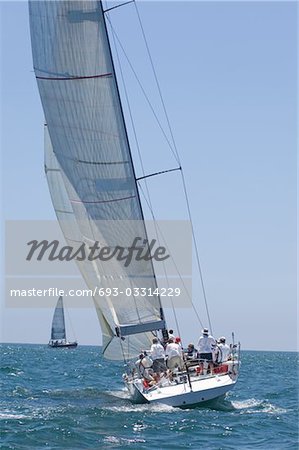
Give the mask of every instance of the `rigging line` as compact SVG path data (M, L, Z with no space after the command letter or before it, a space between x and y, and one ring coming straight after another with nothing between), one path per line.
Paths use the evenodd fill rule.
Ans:
M146 47L149 59L152 69L153 73L156 83L160 98L163 109L168 126L169 130L172 140L174 146L174 150L176 154L176 158L179 165L181 165L178 151L176 146L175 141L170 123L169 116L168 116L166 107L162 93L160 85L154 65L153 61L147 40L144 29L141 19L138 7L136 2L134 2L136 11L138 18L145 45Z
M177 168L170 169L161 171L151 174L136 178L136 181L140 181L140 180L152 177L158 175L170 172L177 171L182 169L181 167L177 167Z
M120 4L110 8L103 10L104 13L106 13L110 11L126 5L131 3L135 2L135 0L131 0L129 1L128 1L124 3Z
M117 36L112 26L111 22L108 17L108 19L111 27L113 39L114 46L116 53L119 68L124 89L125 96L127 104L134 136L135 141L142 172L144 176L138 179L145 179L145 185L147 196L147 200L144 192L142 190L142 193L146 200L149 207L150 211L153 211L153 208L149 189L148 184L146 180L147 176L145 175L145 171L142 156L138 137L134 121L131 107L124 77L123 71L120 63L120 59L118 49L116 43ZM166 270L164 260L163 263L163 267L165 278L167 282L169 288L169 282ZM159 242L159 236L156 222L154 217L154 222L155 232ZM162 307L161 298L160 303ZM136 178L136 183L138 180Z
M124 90L125 96L131 123L138 154L141 167L144 177L146 179L144 166L142 158L141 151L134 120L130 103L127 89L122 68L120 63L120 59L118 49L116 43L116 37L115 33L107 14L107 18L111 27L112 33L113 42L119 68L122 82ZM152 204L150 194L147 183L145 180L146 192L147 190L148 201L152 208ZM140 321L140 319L135 296L134 295L134 300L136 308L137 313ZM162 306L161 299L160 300L160 306ZM132 287L132 283L130 279L130 283ZM135 176L136 184L137 180Z
M111 22L107 16L107 18L111 27L114 45L115 49L120 72L124 89L125 96L127 104L134 136L135 141L138 153L140 163L143 175L142 177L136 178L136 181L145 180L145 185L147 196L147 198L141 186L141 190L143 195L147 203L152 215L154 222L155 231L159 243L159 235L156 221L154 216L150 193L146 179L152 176L169 172L182 169L181 167L173 169L158 172L154 174L145 175L145 171L140 148L139 142L133 117L129 99L127 90L121 65L118 51L116 43L116 38L119 43L116 33L112 26ZM180 334L178 321L174 306L172 299L171 300L172 309L177 329ZM169 279L166 270L165 264L163 261L163 267L164 275L169 288ZM126 57L127 57L121 45L120 45ZM135 74L134 70L132 69L134 74ZM139 81L137 77L138 83Z
M106 17L103 13L103 6L100 1L100 6L103 16L104 20L103 21L104 29L108 45L108 49L111 62L113 70L116 90L117 98L118 98L121 116L121 121L122 121L125 134L125 138L126 144L128 148L128 152L131 163L131 169L135 180L136 179L135 168L133 163L132 154L130 147L128 132L125 122L124 112L121 101L120 93L115 70L114 63L112 55L111 44L109 38L107 26L107 22L108 21L112 30L113 28L111 22L109 18L109 14L108 13L106 22ZM141 203L140 194L138 190L137 184L135 181L136 185L136 196L140 212L141 218L144 222L144 215ZM153 262L151 259L150 266L152 269L154 278L156 283L155 274L153 268ZM147 231L145 225L144 228L145 236L147 239Z
M136 296L134 294L134 286L131 279L129 279L129 282L132 290L132 294L131 297L133 297L133 301L135 305L136 312L140 323L141 321L141 319L137 303Z
M125 97L127 105L131 123L135 142L141 167L144 178L145 176L145 171L140 148L139 141L134 121L131 107L130 103L127 89L122 68L120 61L120 59L118 49L116 43L116 39L117 37L115 31L112 26L111 22L107 14L107 18L111 27L114 46L118 64L122 82L124 90ZM146 189L148 197L149 203L152 204L151 201L150 195L147 183L145 182ZM138 180L136 177L136 181Z
M161 97L161 101L164 106L164 111L169 128L174 148L174 150L159 120L141 83L126 53L116 33L107 14L107 19L109 23L115 37L139 85L143 93L164 136L177 162L181 166L180 160L174 137L168 116L163 98L161 92L160 86L158 87ZM201 281L207 314L208 319L210 328L212 330L210 323L210 317L207 304L206 292L204 286L202 272L198 252L197 241L196 243L195 235L189 203L185 181L183 173L183 169L181 169L181 173L186 201L189 218L191 224L192 230L192 236L194 244L196 254L196 258ZM156 72L154 77L157 79ZM138 13L139 21L140 17ZM149 48L147 44L148 52ZM136 7L136 1L135 4Z
M127 365L127 360L125 354L125 352L123 346L123 342L121 338L121 335L120 338L120 344L123 357L123 360L126 365Z
M174 307L174 303L173 302L172 297L170 297L171 301L172 311L174 316L176 327L178 332L178 336L180 337L182 336L179 325L177 317L176 311ZM182 337L181 339L181 345L182 343Z
M175 267L177 273L180 279L188 298L189 298L193 310L202 328L204 328L204 326L201 320L198 312L194 304L182 277L174 259L172 258L173 263ZM161 236L165 245L166 245L166 240L160 228L157 223L157 225L158 229ZM145 201L147 201L145 195L143 191L142 186L139 185L141 193L142 193L145 199ZM155 219L155 218L153 210L148 206L151 212L153 219L154 221Z
M199 257L199 253L197 243L195 236L195 233L192 220L190 205L188 197L187 192L184 174L182 170L181 172L182 182L185 195L187 208L190 222L193 241L194 244L196 257L200 278L203 294L205 305L206 312L210 329L212 334L212 329L209 311L207 301L205 286L203 278L203 274L202 272L201 265Z
M108 21L118 43L130 67L144 96L153 114L162 133L170 149L173 154L175 159L180 166L180 162L176 155L176 153L172 147L172 145L165 132L153 107L138 77L136 72L133 67L126 53L124 48L121 43L120 40L117 35L107 14L107 21Z
M151 203L148 206L150 210L154 223L158 244L160 247L160 240L159 236L158 227ZM172 311L176 325L179 335L181 335L180 328L178 322L177 315L174 306L173 302L172 297L170 297L171 303ZM165 262L163 260L162 262L164 275L166 280L167 285L168 289L170 287L169 278L167 274ZM141 186L140 185L140 187L142 193L145 198L144 193ZM165 240L162 235L162 240L163 238L165 242Z
M174 150L176 154L179 165L181 166L178 149L177 148L169 118L158 79L149 47L146 37L144 29L136 2L135 3L135 7L136 11L139 21L145 44L152 69L157 86L165 116L168 126ZM191 211L187 191L183 170L181 170L182 181L185 195L189 219L191 224L192 234L195 250L197 263L200 277L203 294L204 298L205 306L210 329L212 330L210 316L207 302L207 298L206 293L200 261L199 257L198 248L193 225Z

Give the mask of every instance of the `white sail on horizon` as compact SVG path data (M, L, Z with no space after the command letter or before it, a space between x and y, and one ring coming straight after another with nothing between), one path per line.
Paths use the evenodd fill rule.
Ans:
M51 331L51 340L66 340L65 322L63 304L63 298L60 296L57 302L53 317Z

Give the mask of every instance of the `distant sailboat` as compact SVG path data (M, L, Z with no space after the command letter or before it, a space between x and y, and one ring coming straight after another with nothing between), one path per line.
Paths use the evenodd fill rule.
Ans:
M149 250L147 233L139 190L141 177L136 176L106 26L105 12L101 1L41 1L29 0L31 38L34 68L47 125L45 169L56 214L68 244L73 247L83 244L90 248L99 243L104 247L129 249L137 236L144 244L144 254ZM180 407L197 404L224 396L237 382L239 370L239 354L236 346L232 345L232 355L227 363L210 372L201 367L201 360L191 365L185 359L179 368L170 369L164 378L150 387L145 384L145 377L137 373L134 362L142 350L148 350L154 337L164 344L168 341L167 324L152 261L148 258L132 260L129 266L117 259L81 258L77 263L87 285L94 293L93 298L103 335L102 353L108 359L125 361L129 370L122 376L133 400L141 402L157 402ZM182 172L181 163L174 170ZM158 175L166 171L148 175Z
M70 343L66 338L66 333L64 313L63 298L64 297L60 296L57 302L52 322L51 337L48 346L54 348L74 348L78 345L76 341Z

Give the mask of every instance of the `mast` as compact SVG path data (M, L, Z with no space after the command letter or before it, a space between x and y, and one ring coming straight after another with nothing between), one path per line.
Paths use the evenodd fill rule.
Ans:
M112 63L113 73L114 74L117 93L120 106L122 118L125 130L125 134L131 162L133 171L133 175L135 180L136 186L137 198L139 203L142 219L145 222L142 204L141 201L135 169L131 151L127 128L121 99L115 67L109 36L105 17L105 13L103 7L102 0L99 0L100 4L101 12L103 17L103 21L110 55ZM160 296L159 297L161 306L160 309L161 319L165 321L164 313L161 301ZM152 261L151 259L151 263L155 280L157 284L157 281ZM148 242L148 237L146 229L146 225L145 227L146 237ZM162 332L166 329L164 328Z

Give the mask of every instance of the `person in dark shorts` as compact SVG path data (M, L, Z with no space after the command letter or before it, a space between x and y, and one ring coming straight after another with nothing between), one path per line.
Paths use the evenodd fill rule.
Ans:
M209 334L209 330L205 327L202 331L202 335L199 339L198 344L198 350L201 369L201 373L203 373L204 368L206 368L204 362L208 363L208 368L210 369L210 373L213 374L213 353L216 347L216 341L214 337Z

